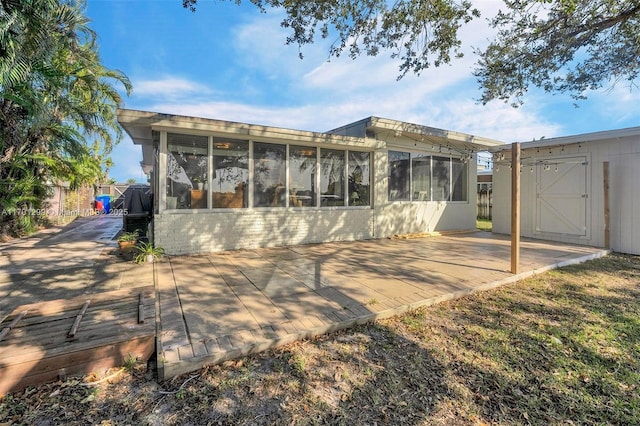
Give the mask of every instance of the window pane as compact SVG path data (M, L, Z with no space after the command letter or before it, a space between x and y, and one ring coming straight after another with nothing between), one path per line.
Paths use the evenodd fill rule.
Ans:
M290 198L289 205L292 207L310 207L316 205L316 193L315 189L316 169L316 148L294 146L290 146L289 151L289 161L290 179L289 183L290 193Z
M248 205L248 179L249 175L248 164L249 142L236 140L214 138L213 155L213 167L214 171L212 184L213 208L246 208Z
M254 207L260 207L279 206L284 207L286 204L286 192L285 188L286 176L286 165L285 161L286 153L286 145L262 143L255 142L253 155L254 163Z
M345 151L339 150L321 149L321 158L320 162L321 170L321 202L322 206L344 206L345 183L344 179L345 163Z
M467 189L468 181L467 168L467 164L458 159L452 159L452 201L468 201L467 198L468 191Z
M365 152L349 151L348 158L349 206L366 206L370 205L370 152Z
M166 209L186 209L207 208L207 193L204 189L204 184L207 180L208 164L208 137L168 133L168 137Z
M389 170L388 195L389 201L404 200L410 200L410 154L406 152L389 151Z
M432 164L433 168L433 187L432 200L437 201L449 201L450 169L450 159L447 157L435 157L434 155Z
M429 155L420 153L414 153L412 156L412 185L413 201L430 201L431 197L431 158Z

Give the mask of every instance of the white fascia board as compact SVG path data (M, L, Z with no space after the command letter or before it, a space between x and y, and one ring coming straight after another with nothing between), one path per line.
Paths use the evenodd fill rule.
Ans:
M458 145L472 146L481 150L487 150L493 147L504 145L504 142L459 132L441 129L400 121L377 117L370 117L370 126L377 130L385 130L393 132L399 136L406 136L412 138L434 138L443 142Z
M133 133L127 129L137 125L145 125L151 130L174 132L186 131L190 133L226 137L237 137L259 141L306 143L316 145L344 146L366 150L382 149L385 143L372 139L343 136L321 133L296 130L267 126L211 119L128 110L119 110L118 117L120 122L130 134Z
M521 142L521 149L541 148L577 144L594 142L627 138L632 137L640 137L640 126L613 130L603 131L576 135L561 137L538 140L538 141ZM511 149L511 144L507 144L504 147L490 150L493 152L508 151Z

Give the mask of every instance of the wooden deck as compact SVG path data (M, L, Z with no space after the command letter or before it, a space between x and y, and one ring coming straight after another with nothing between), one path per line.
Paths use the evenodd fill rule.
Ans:
M228 252L197 256L178 256L155 263L155 280L158 291L160 321L157 340L158 378L164 380L213 364L259 352L297 340L400 314L408 310L490 289L551 269L607 255L607 250L535 240L522 241L521 273L516 275L509 273L510 238L485 232L476 232L431 238L366 240Z
M156 328L155 315L155 291L153 285L122 290L89 294L69 299L61 299L20 306L0 321L0 395L27 386L57 379L68 375L83 374L98 370L122 365L128 356L146 360L154 353Z

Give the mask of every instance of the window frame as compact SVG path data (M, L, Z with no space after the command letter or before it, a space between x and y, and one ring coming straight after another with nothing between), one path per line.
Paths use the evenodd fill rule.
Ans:
M160 193L158 199L158 213L181 214L200 211L217 212L237 212L241 210L250 210L289 209L303 212L313 209L373 209L374 179L373 162L375 153L375 149L352 149L346 145L308 144L298 141L264 140L244 139L239 135L212 135L208 133L183 131L179 129L159 130L158 169L158 189ZM313 184L316 189L311 205L301 208L294 206L290 196L285 196L284 205L276 206L256 206L255 187L255 143L273 145L282 145L285 149L284 159L285 195L290 193L291 187L291 173L290 154L292 149L307 148L315 150L315 174ZM187 137L208 137L206 161L207 165L206 177L204 181L207 185L206 207L179 209L167 209L167 171L170 152L168 138L168 134L181 135ZM248 143L248 180L245 190L247 192L243 207L214 207L213 185L214 181L216 151L215 146L216 141L244 142ZM322 161L321 154L322 150L330 150L339 151L342 159L342 166L341 177L343 186L342 191L341 205L330 206L322 205L321 200L321 173ZM368 177L369 199L366 205L350 203L349 186L349 161L351 152L364 152L368 154ZM160 183L160 176L164 177Z
M387 150L387 202L393 203L412 202L434 202L457 203L469 203L469 179L470 173L469 166L469 162L456 156L424 151L417 151L394 147ZM409 169L407 174L409 178L409 193L408 199L392 199L391 194L392 189L391 182L391 152L401 154L408 154L409 162L408 160ZM427 200L416 197L414 189L414 158L424 158L425 156L429 158L430 169L429 172L429 196ZM442 200L434 200L434 194L435 190L434 183L434 159L442 159L446 161L447 186L444 187L447 194L447 198ZM463 167L463 175L465 175L466 181L462 187L466 188L465 200L454 200L453 162L459 162Z

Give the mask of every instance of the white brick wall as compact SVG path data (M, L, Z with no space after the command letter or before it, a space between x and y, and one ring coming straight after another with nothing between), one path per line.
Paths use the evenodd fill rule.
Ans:
M154 217L154 237L156 245L164 248L168 254L172 255L221 251L225 250L280 246L332 241L374 239L373 209L345 208L343 209L290 209L268 210L230 210L226 212L177 212L158 214Z
M200 253L239 249L247 249L335 241L347 241L380 238L401 234L464 229L473 229L475 225L475 206L470 203L391 203L377 209L358 208L328 209L236 210L209 212L174 212L154 215L154 232L155 244L163 248L171 255Z

